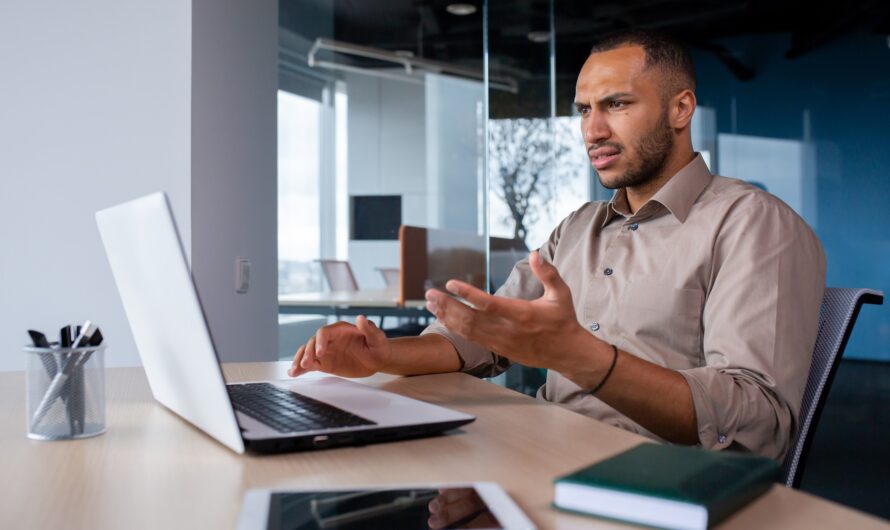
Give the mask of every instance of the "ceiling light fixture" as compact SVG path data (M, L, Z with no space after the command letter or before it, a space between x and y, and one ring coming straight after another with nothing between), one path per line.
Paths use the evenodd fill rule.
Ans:
M446 11L451 14L459 16L466 16L474 13L478 10L475 5L466 3L453 3L446 6Z
M528 40L534 43L544 43L549 42L551 33L548 31L532 31L527 34Z

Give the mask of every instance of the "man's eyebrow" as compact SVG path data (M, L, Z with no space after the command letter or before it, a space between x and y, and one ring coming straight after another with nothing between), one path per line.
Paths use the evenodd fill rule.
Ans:
M625 92L618 92L610 94L597 99L597 103L608 103L619 99L626 98L631 98L635 96L631 93Z

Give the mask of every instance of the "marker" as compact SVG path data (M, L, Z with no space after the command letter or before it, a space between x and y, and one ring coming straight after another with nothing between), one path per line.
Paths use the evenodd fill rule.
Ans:
M58 370L57 365L53 356L48 354L37 353L50 379L54 378ZM37 348L50 349L51 347L44 334L35 330L27 330L32 340L33 345Z

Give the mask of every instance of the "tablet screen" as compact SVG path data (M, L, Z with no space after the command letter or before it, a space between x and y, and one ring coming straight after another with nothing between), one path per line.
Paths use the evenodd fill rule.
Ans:
M319 530L323 529L342 530L368 529L417 530L440 529L502 529L501 525L474 488L444 488L440 489L408 489L320 492L271 493L269 507L268 530Z

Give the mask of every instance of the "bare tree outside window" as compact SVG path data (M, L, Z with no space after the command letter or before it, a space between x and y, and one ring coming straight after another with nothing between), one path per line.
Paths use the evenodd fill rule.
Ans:
M553 199L559 185L570 179L578 171L575 164L560 163L581 143L578 132L569 119L522 118L493 120L489 121L489 161L493 193L506 204L509 212L502 221L513 226L513 237L525 241L531 228L542 216L553 208Z

